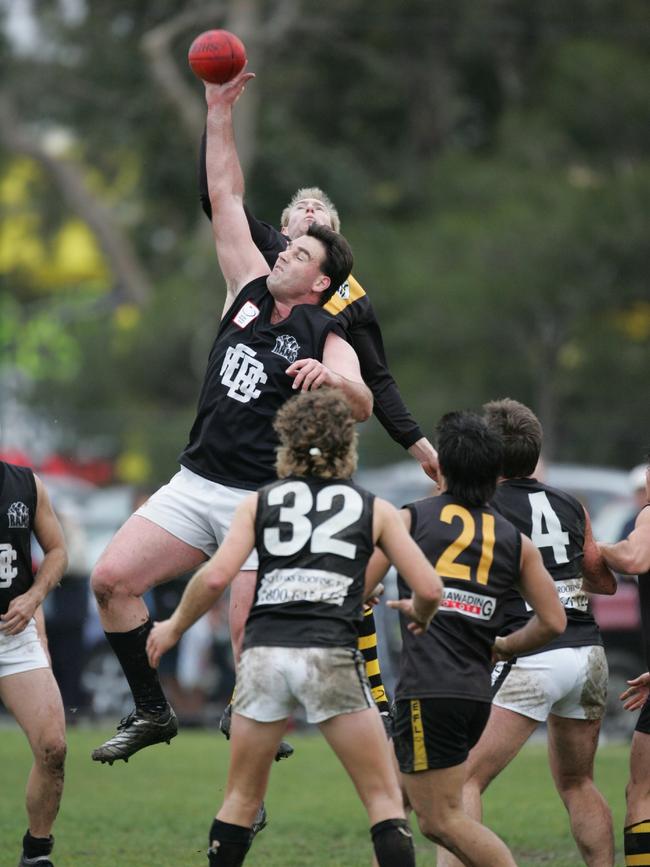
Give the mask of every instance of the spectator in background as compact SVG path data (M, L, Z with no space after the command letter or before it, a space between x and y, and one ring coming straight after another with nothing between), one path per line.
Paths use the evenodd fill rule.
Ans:
M76 505L69 500L61 500L54 508L63 530L68 554L68 567L62 580L47 597L44 604L44 611L52 669L60 690L68 723L77 719L77 711L84 703L81 685L81 677L84 660L84 628L89 609L89 588L88 549L87 537Z

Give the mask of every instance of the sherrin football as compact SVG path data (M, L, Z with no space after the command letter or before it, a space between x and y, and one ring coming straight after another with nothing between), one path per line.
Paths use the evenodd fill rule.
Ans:
M195 38L190 47L188 54L189 65L196 76L208 83L223 84L234 78L243 68L246 62L246 50L241 40L229 31L216 29L205 31Z

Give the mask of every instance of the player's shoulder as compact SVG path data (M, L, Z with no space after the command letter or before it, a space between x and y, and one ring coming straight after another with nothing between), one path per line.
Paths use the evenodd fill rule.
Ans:
M370 303L364 288L354 276L350 275L347 279L330 298L323 307L330 313L335 316L346 312L351 313L353 309L355 313L370 308Z

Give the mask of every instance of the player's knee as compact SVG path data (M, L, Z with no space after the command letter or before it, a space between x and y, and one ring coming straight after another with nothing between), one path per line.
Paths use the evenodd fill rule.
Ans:
M107 607L111 599L122 594L130 594L128 578L121 571L118 564L108 558L99 560L92 572L90 583L98 604L100 608Z
M40 744L36 755L36 759L48 775L57 778L63 778L67 749L65 739L61 736L51 736L46 739Z

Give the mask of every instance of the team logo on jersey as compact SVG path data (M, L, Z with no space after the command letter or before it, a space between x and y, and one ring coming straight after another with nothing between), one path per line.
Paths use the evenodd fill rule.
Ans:
M21 501L13 502L7 511L9 529L28 529L29 527L30 516L28 507Z
M289 363L293 363L297 358L300 346L293 336L285 334L277 337L275 345L272 352L286 359Z
M232 322L241 329L245 328L258 317L260 312L259 309L252 301L248 300L244 304L233 318Z
M350 296L350 288L349 281L346 280L342 285L338 288L337 293L343 300L348 300Z
M225 355L220 371L221 383L228 388L228 396L244 404L258 398L261 392L257 386L266 383L267 377L263 364L256 357L256 352L246 345L239 343L234 347L229 347Z
M496 608L496 600L492 597L479 594L468 590L464 590L452 587L446 587L443 592L443 598L440 607L441 611L450 611L481 620L491 620Z

